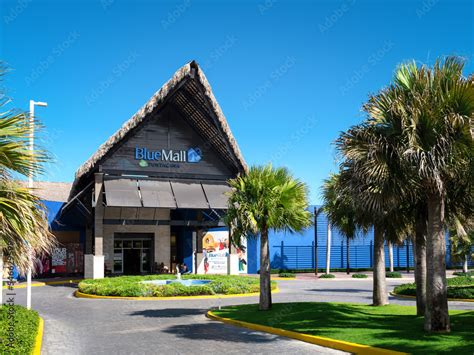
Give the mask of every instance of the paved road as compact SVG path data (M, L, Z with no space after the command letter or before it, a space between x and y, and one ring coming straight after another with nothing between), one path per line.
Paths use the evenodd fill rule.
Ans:
M204 315L209 308L224 305L258 302L257 297L196 300L160 301L135 301L78 299L71 295L76 288L72 286L49 286L33 288L33 308L39 311L45 322L45 332L43 346L43 354L193 354L215 352L231 354L342 354L342 352L259 332L255 332L209 320ZM279 281L281 292L274 295L274 302L321 301L334 301L371 303L371 280L309 280ZM474 303L457 303L449 303L452 309L474 309ZM17 303L24 303L25 289L17 289ZM412 300L399 300L391 299L391 303L414 304ZM401 281L389 281L390 289Z

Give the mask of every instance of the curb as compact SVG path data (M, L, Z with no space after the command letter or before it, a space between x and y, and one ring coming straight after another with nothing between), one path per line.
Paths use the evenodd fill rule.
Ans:
M411 299L416 299L416 296L406 295L397 294L393 292L390 292L389 294L394 297L404 298ZM474 302L474 299L466 299L452 298L448 298L448 301L463 302Z
M243 327L251 330L260 331L298 340L313 344L353 353L357 354L372 355L407 355L407 353L401 352L359 344L339 340L290 331L282 329L251 323L229 319L215 315L212 311L208 311L206 316L210 319L237 326Z
M40 355L41 353L42 342L43 336L44 326L44 322L43 318L39 317L39 322L38 327L37 334L35 338L35 342L34 347L32 353L32 355Z
M42 282L36 282L31 284L31 287L40 287L48 285L55 285L66 284L77 283L83 280L81 279L73 279L69 280L58 281ZM18 289L25 288L27 287L27 285L23 283L18 285L14 285L14 289ZM5 285L4 287L3 285L3 289L7 289L9 285Z
M109 299L126 300L149 301L161 301L184 300L207 299L235 298L238 297L248 297L259 296L260 293L235 294L227 295L212 295L190 296L181 296L159 297L137 297L107 296L103 296L87 294L83 293L79 291L75 291L73 295L77 298L96 299ZM275 288L277 289L272 290L272 294L279 293L279 288Z
M275 280L279 281L279 280L283 281L292 280L297 280L297 278L295 277L288 278L280 277L271 277L271 280Z

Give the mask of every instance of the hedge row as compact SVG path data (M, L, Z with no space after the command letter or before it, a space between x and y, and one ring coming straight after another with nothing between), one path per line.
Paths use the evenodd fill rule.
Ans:
M474 278L467 276L462 276L458 277L452 278L447 279L448 286L447 290L448 298L467 299L474 299ZM394 288L394 293L404 295L416 296L416 284L414 283L400 285Z
M223 294L223 295L252 293L259 292L259 279L254 277L226 275L184 275L182 279L200 279L211 280L211 282L205 285L185 286L178 283L173 283L166 285L156 285L140 282L147 280L164 280L175 279L175 275L149 275L145 276L130 276L110 277L102 279L90 280L84 280L79 283L78 287L80 292L88 294L103 296L140 297L162 297L183 296L210 295ZM272 289L276 289L276 283L272 281Z

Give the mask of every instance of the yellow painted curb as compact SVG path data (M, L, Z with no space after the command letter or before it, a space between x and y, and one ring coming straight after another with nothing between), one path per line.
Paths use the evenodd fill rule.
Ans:
M259 293L236 294L228 295L212 295L190 296L181 296L159 297L133 297L111 296L103 296L87 294L83 293L79 291L75 291L74 296L78 298L99 299L107 299L130 300L152 301L173 300L183 300L206 299L233 298L238 297L246 297L259 296ZM272 290L272 294L278 293L280 289L276 288L277 289Z
M290 280L296 280L296 278L294 277L290 278L276 277L271 277L271 280L285 280L283 281Z
M359 344L344 341L301 333L286 330L257 324L234 320L215 315L212 311L208 311L206 315L208 318L229 324L247 328L253 330L265 332L298 340L313 344L358 354L375 355L406 355L407 353L390 350Z
M40 355L41 353L41 349L43 336L44 326L44 320L40 317L39 316L39 321L37 334L35 338L35 342L34 347L32 353L32 355Z
M390 292L390 295L396 297L412 299L416 299L416 296L406 295L397 294L393 292ZM474 302L474 299L464 299L452 298L448 298L448 301L466 302Z
M33 287L40 287L48 285L55 285L66 284L77 283L81 281L82 281L82 279L78 279L76 280L65 280L61 281L41 282L35 282L30 285ZM25 288L28 286L26 284L22 283L23 284L14 285L14 289L18 289ZM6 285L2 287L5 289L9 288L8 287L8 285Z

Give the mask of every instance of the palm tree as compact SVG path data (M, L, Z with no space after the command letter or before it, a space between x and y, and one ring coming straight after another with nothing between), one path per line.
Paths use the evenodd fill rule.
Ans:
M357 233L362 227L360 208L358 210L351 199L351 195L344 193L340 183L340 174L332 174L329 178L324 181L322 192L324 203L322 208L328 219L328 223L336 227L347 240L347 246L349 246L349 240L354 239ZM346 254L347 260L347 273L349 273L349 259L350 257L348 249Z
M404 64L398 68L393 85L370 99L366 108L376 124L386 126L387 134L395 135L401 144L400 153L409 168L406 172L416 177L420 196L427 202L427 237L426 242L427 264L427 304L425 316L425 330L441 332L450 330L447 297L445 256L446 252L445 234L446 222L446 208L448 185L462 178L469 169L474 147L470 129L470 123L474 116L474 83L462 76L463 63L459 58L449 57L443 61L437 61L432 69L423 66L419 68L415 63Z
M46 152L39 150L29 150L28 142L31 131L28 117L25 113L14 110L3 109L8 104L9 100L4 93L0 93L0 105L2 109L0 114L0 242L0 257L5 252L13 263L19 267L20 271L25 272L32 264L31 253L40 254L49 252L55 243L55 238L49 231L45 210L38 197L15 179L19 177L25 177L31 174L36 175L42 172L42 165L48 158ZM6 70L0 67L0 79Z
M373 226L374 239L373 294L373 305L380 306L388 303L385 275L385 240L398 241L407 233L400 208L400 196L404 196L406 179L400 168L401 162L394 153L392 144L380 131L380 127L366 123L351 127L348 131L342 133L336 142L336 146L343 159L340 169L340 182L342 190L348 195L355 205L356 210L364 212L366 222Z
M260 235L260 295L259 310L268 310L272 307L271 292L269 243L268 236L270 230L285 231L292 233L301 231L308 227L312 224L312 214L308 210L308 189L305 184L292 176L286 168L274 168L270 165L251 167L248 172L236 178L229 180L229 184L232 189L229 199L228 212L226 216L226 222L230 228L233 243L239 245L241 238L245 238Z

